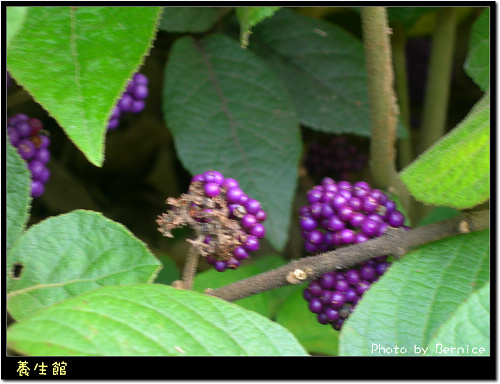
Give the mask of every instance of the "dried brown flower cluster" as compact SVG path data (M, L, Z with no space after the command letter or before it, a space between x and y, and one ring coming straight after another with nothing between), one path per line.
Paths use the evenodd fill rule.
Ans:
M221 194L214 197L206 197L203 190L203 182L192 182L187 193L177 198L167 198L166 203L172 206L167 212L158 217L156 221L159 226L158 230L166 237L173 237L171 230L178 227L189 226L194 230L195 239L188 239L199 255L206 256L210 255L219 260L228 260L234 257L233 250L244 243L247 236L237 220L229 218L229 211L225 187L221 187ZM234 216L241 218L246 212L242 209L233 211Z

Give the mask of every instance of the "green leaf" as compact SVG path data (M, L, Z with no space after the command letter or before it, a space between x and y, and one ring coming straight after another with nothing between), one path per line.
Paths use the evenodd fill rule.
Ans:
M106 218L99 213L80 210L47 219L29 228L10 249L7 256L7 307L10 314L18 321L29 317L39 310L66 299L105 285L112 285L151 282L159 270L160 263L150 252L144 243L136 238L122 225ZM17 269L17 276L13 273Z
M175 32L179 33L184 32L190 32L194 33L199 32L203 32L209 29L217 20L219 16L219 12L217 8L213 7L165 7L163 11L159 26L159 29L169 32Z
M456 312L442 327L437 334L429 343L429 351L428 355L435 355L440 356L447 355L490 356L490 284L488 283L478 291L472 294L466 302L461 305Z
M340 337L339 351L341 355L358 356L384 355L382 349L376 347L391 348L407 348L405 355L417 355L420 350L415 348L427 348L433 337L475 290L487 283L489 279L489 230L485 230L457 236L430 243L407 255L390 267L384 276L367 291L343 326Z
M250 49L262 58L283 82L286 86L297 110L301 123L309 128L330 133L347 133L365 136L370 136L370 129L367 84L362 42L345 30L332 23L296 13L288 9L281 9L270 20L265 20L254 29ZM398 132L401 136L405 134L401 125Z
M125 89L127 82L142 64L143 57L149 50L156 31L155 27L161 7L29 7L26 19L19 32L9 45L7 55L7 66L10 73L56 120L69 137L94 165L101 166L104 158L104 143L108 120L112 109Z
M240 26L240 43L242 47L246 48L249 44L249 39L251 32L252 27L256 26L260 22L266 18L271 17L280 7L236 7L236 13Z
M28 320L14 324L8 330L7 343L10 348L24 355L49 356L86 355L115 356L133 355L148 356L302 356L307 354L293 336L281 326L255 313L228 302L191 291L179 290L163 285L149 284L145 285L116 286L104 287L67 300L44 310Z
M334 330L331 326L319 324L315 315L309 311L307 302L303 297L304 286L294 286L295 290L286 300L279 310L276 321L294 334L297 339L309 353L318 353L335 356L338 355L338 338L339 332Z
M471 32L469 43L469 48L467 57L464 66L466 72L480 88L483 91L487 91L489 87L490 45L489 37L490 33L490 15L489 8L486 8L474 23Z
M259 268L251 264L244 265L235 270L229 270L223 273L217 271L213 269L207 270L197 274L192 289L203 294L207 288L215 289L235 282L261 273L260 272ZM252 311L254 311L266 317L270 318L269 297L268 291L259 294L253 295L243 299L235 301L235 304ZM201 262L206 262L202 260Z
M292 201L296 185L298 164L301 151L301 142L299 126L296 115L285 89L266 65L250 52L242 49L232 40L224 36L215 34L200 41L185 36L174 43L166 68L163 96L163 110L167 124L172 133L178 155L184 166L194 175L212 169L222 172L225 177L236 178L247 195L261 202L268 215L265 223L268 239L277 250L281 250L287 240Z
M13 38L18 32L24 22L27 12L27 7L6 7L7 15L7 29L6 27L7 35L7 47L9 46L10 42Z
M7 172L6 185L6 190L7 194L6 199L6 217L7 231L6 235L7 249L11 247L18 238L24 229L28 220L31 201L31 178L25 162L20 156L16 150L11 144L9 140L6 140L6 157L7 163L6 168Z
M489 199L490 177L490 99L488 93L477 103L465 119L453 130L436 143L400 173L401 178L412 195L418 200L427 204L448 206L460 209L471 208Z

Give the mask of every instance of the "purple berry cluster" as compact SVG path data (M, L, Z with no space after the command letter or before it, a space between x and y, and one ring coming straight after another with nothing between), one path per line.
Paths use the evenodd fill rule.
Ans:
M317 315L317 321L321 324L331 324L334 329L340 330L344 321L346 320L362 296L379 277L384 274L390 263L386 260L387 256L381 256L362 263L358 267L342 271L335 271L323 274L320 278L311 281L302 294L308 303L309 310L313 313Z
M373 189L364 181L352 183L345 181L336 182L327 177L322 179L321 183L307 192L308 205L301 207L299 211L301 232L306 252L321 252L345 245L364 242L372 238L383 235L388 227L404 227L404 215L396 209L396 204L378 189ZM383 274L389 265L385 255L368 261L348 270L327 273L310 283L304 292L304 297L309 303L309 309L318 316L318 321L322 324L331 324L338 331L364 292Z
M327 140L314 141L311 143L305 159L305 165L311 175L321 177L328 175L336 179L343 180L350 180L352 173L362 170L367 163L368 159L366 155L360 151L356 146L347 142L346 136L342 135L340 136L329 136Z
M8 119L7 126L7 131L9 139L12 145L17 148L17 151L26 162L32 177L31 188L31 196L34 198L41 196L45 190L45 184L50 177L50 172L46 165L50 159L50 153L48 148L50 144L50 139L46 135L42 134L43 124L38 118L29 118L27 115L19 113Z
M126 91L122 95L117 105L113 110L112 115L108 124L108 130L112 131L117 129L121 116L125 113L140 113L144 108L145 104L145 100L147 97L149 92L148 85L148 79L143 73L136 73L133 78L128 84Z
M235 269L239 267L241 261L248 258L250 252L257 251L260 246L260 239L264 237L266 231L263 223L267 217L266 213L262 208L260 202L247 196L240 187L237 180L230 178L225 178L220 172L214 171L208 171L194 176L191 181L201 183L206 197L211 198L219 197L223 199L227 209L227 218L238 221L241 229L239 233L232 234L239 239L239 244L231 250L232 254L227 258L221 258L216 254L206 256L206 261L214 267L217 271L221 272L227 269ZM197 221L204 222L209 222L213 219L208 215L200 215L199 212L205 212L214 208L201 204L195 208L193 215ZM205 237L204 242L209 245L214 240L210 234Z

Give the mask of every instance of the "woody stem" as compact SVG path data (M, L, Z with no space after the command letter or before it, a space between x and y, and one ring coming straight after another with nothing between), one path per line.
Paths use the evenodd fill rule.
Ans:
M182 288L191 291L198 264L199 255L197 252L195 247L191 245L187 254L186 260L183 271L182 276Z

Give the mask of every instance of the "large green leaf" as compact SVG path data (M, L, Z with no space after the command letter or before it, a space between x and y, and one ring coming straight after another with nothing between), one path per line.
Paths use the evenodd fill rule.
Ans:
M288 9L281 9L271 18L262 22L253 29L252 42L250 49L260 56L281 79L288 89L297 110L301 123L309 128L330 133L347 133L365 136L370 136L370 128L367 83L362 42L345 30L330 22L305 16ZM407 137L406 131L400 123L397 132L400 137Z
M6 240L8 250L17 239L24 229L30 215L28 215L31 201L31 178L25 162L7 139L6 142L6 158L7 162L6 167L7 172L6 185L6 223L7 227Z
M205 31L211 27L219 17L219 12L217 8L213 7L164 7L159 26L159 29L169 32L201 32Z
M490 283L471 295L467 301L461 305L456 312L442 327L433 339L429 342L429 355L436 355L440 356L447 355L490 356Z
M412 195L418 200L427 204L448 206L460 209L470 208L489 199L490 185L490 99L488 93L477 103L468 115L458 126L429 149L400 173L401 178Z
M250 52L242 49L236 42L222 35L215 34L199 41L187 36L177 40L173 47L166 67L163 108L167 124L173 135L178 155L185 167L193 174L200 173L210 169L222 172L224 176L237 179L245 193L261 202L268 215L265 223L269 240L278 250L282 249L287 239L292 200L296 185L297 171L301 148L301 141L298 121L290 100L284 88L267 66Z
M236 14L238 18L240 25L240 42L243 47L247 47L249 43L249 37L252 32L251 31L252 28L264 19L272 16L280 7L236 7Z
M288 297L280 308L277 316L276 321L291 331L308 352L313 353L317 353L336 356L338 353L338 338L339 332L335 330L329 325L323 325L318 322L315 314L311 313L308 309L308 303L303 297L303 291L306 286L294 286L295 291Z
M370 131L368 108L368 100L363 48L361 41L334 24L298 14L288 9L281 9L271 19L265 20L253 29L251 49L266 61L287 87L298 112L301 123L311 128L332 133L354 133L368 136Z
M214 297L210 297L193 291L178 290L168 286L154 284L104 287L67 300L42 311L30 319L13 325L8 330L7 343L10 348L25 355L50 356L83 355L200 356L274 356L307 355L304 350L294 337L284 328L260 315Z
M156 25L160 10L160 7L29 7L27 16L20 30L10 43L7 54L7 67L12 76L54 117L70 138L92 163L101 166L104 158L104 142L108 120L112 109L124 90L127 82L142 64L143 57L148 51L156 31Z
M489 88L490 46L489 35L490 37L490 15L489 8L485 8L472 27L471 36L469 42L469 51L464 66L466 72L483 91L485 91Z
M428 348L431 340L471 295L489 281L489 230L485 230L457 236L428 244L410 253L390 267L386 273L371 289L366 292L353 313L344 324L340 336L339 351L341 355L360 356L384 355L382 348L406 348L406 355L416 355L423 352L417 348ZM391 355L396 355L393 349Z
M10 249L7 256L7 307L10 314L18 321L31 316L37 311L58 302L105 285L112 285L151 282L160 268L160 263L150 252L144 243L137 239L122 225L106 218L100 213L81 210L50 218L29 228Z

